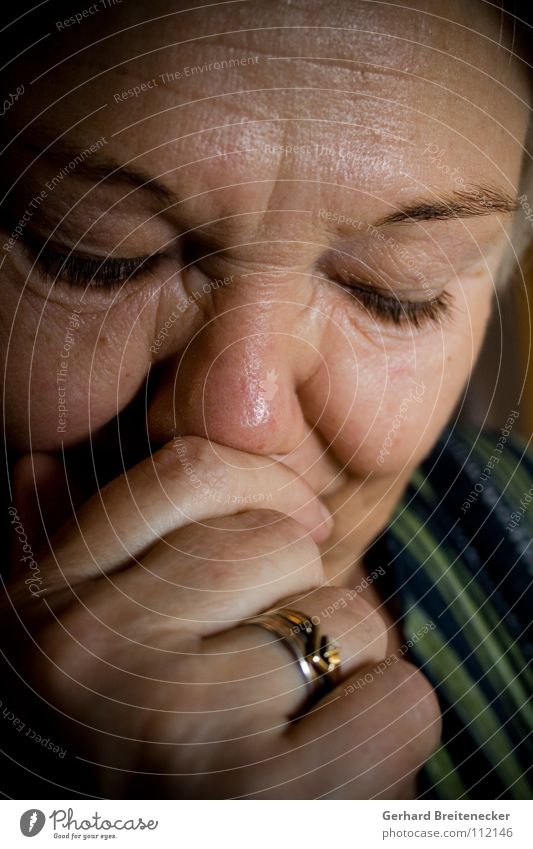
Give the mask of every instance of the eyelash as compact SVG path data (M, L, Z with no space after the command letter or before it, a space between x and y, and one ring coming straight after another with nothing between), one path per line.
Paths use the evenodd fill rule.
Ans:
M33 246L33 252L36 258L36 264L43 275L53 282L59 281L73 287L87 286L91 288L115 289L130 281L142 271L147 271L157 258L157 255L146 257L97 259L73 254L63 254L48 245L44 246Z
M36 263L43 274L52 281L60 281L74 287L83 285L95 288L115 289L137 276L142 270L146 271L158 256L127 258L96 259L73 254L65 255L47 245L36 251ZM338 284L355 300L365 307L372 316L397 326L409 324L417 329L430 323L438 325L443 317L449 314L452 298L448 292L444 292L431 300L421 301L402 300L394 295L385 295L373 288L363 285L355 279L350 283L343 281Z
M420 301L401 300L397 295L384 295L375 289L355 282L350 284L343 282L339 284L351 297L363 305L374 318L382 319L389 323L399 327L409 324L418 330L428 324L439 325L444 317L448 317L451 311L453 299L449 292L443 292L430 300Z

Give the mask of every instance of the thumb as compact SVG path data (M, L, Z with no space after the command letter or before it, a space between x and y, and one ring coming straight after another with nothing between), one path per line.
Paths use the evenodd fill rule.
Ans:
M26 454L16 462L13 468L13 502L18 515L17 532L13 534L10 560L12 568L18 563L23 553L21 549L22 544L30 546L32 555L36 554L61 525L73 514L73 506L63 463L49 454L41 453ZM29 554L28 550L24 547L24 553ZM19 533L22 525L23 533Z

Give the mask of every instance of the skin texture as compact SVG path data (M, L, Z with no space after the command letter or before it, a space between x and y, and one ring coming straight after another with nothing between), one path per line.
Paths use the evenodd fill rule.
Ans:
M48 603L62 619L62 634L14 576L13 597L56 663L39 675L40 688L68 715L90 715L95 728L145 741L134 753L125 743L105 749L97 732L72 731L84 749L134 772L147 765L168 775L194 768L235 770L225 784L215 775L194 780L190 795L254 795L389 797L414 794L413 775L438 742L438 708L423 676L401 661L350 699L331 697L327 709L280 736L278 726L300 705L298 698L234 715L258 685L266 703L298 684L283 647L265 647L262 632L232 626L288 597L311 615L339 596L335 587L354 587L365 573L364 551L386 524L411 475L445 426L469 378L490 316L495 274L507 246L511 216L502 211L444 220L413 220L374 225L409 204L432 203L466 185L515 198L527 117L525 80L498 41L500 21L480 5L474 34L459 5L434 3L431 16L389 4L339 3L334 12L319 3L233 4L185 13L156 1L150 14L171 16L138 26L139 9L117 8L51 34L56 69L49 72L51 51L15 68L10 79L41 77L7 116L11 135L21 133L2 158L9 189L5 241L37 193L73 158L58 149L58 137L76 153L104 136L105 142L85 165L111 159L163 184L165 197L117 180L90 180L76 167L48 193L3 262L0 341L6 377L7 437L16 459L14 500L42 554ZM397 627L372 587L346 612L336 611L326 629L342 643L344 680L388 656L402 641ZM58 283L38 269L28 243L49 241L62 251L100 257L153 257L147 270L112 291ZM426 303L447 293L449 309L433 322L393 324L343 288L351 277L392 297ZM275 674L197 696L195 675L221 681L228 673L228 653L261 646L263 653L241 669L253 676L271 648ZM247 742L196 747L190 757L146 741L226 739L244 727L261 736L254 765L239 776ZM214 645L223 658L200 666L180 659L181 689L167 683L169 646L189 647L196 661ZM47 548L37 515L39 500L50 533L72 512L60 459L62 447L73 502L93 497ZM332 752L360 746L359 770L337 757L327 766L321 733L333 734ZM64 367L68 405L65 428L58 433L57 372ZM203 700L234 711L198 731ZM185 74L186 67L252 56L244 66ZM130 788L102 769L96 779L110 796ZM154 780L157 793L184 794L178 779ZM150 696L139 696L137 679L146 675L160 681ZM85 462L89 436L94 442L98 480ZM397 722L392 754L377 736ZM69 323L74 340L65 368L62 352ZM373 706L371 726L348 724ZM171 708L184 703L192 718L180 722ZM113 427L119 413L126 423L120 445ZM73 678L98 691L94 705ZM136 458L145 460L124 478L117 475ZM74 600L65 583L78 584L83 604ZM326 528L317 495L334 517ZM136 97L127 91L156 80ZM273 756L272 775L261 758Z

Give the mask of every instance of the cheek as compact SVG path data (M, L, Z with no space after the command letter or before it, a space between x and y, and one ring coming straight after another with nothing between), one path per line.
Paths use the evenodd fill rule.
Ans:
M66 446L78 443L94 433L128 404L140 388L148 370L150 353L147 329L153 322L153 316L145 314L143 320L131 321L131 315L141 315L141 310L115 308L106 317L48 303L41 318L27 303L13 323L13 333L6 364L6 391L8 442L16 451L57 451L62 443Z
M405 329L404 333L364 332L347 319L336 317L334 340L330 340L330 352L319 371L299 396L308 422L317 428L340 464L361 477L371 473L397 475L408 467L415 467L429 451L449 419L464 389L479 352L490 314L492 286L487 278L477 277L456 283L453 292L455 305L452 318L440 327L430 325L418 334Z

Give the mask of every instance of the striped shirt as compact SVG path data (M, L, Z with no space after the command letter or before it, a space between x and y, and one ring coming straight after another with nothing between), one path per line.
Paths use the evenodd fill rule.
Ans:
M445 430L432 452L416 471L385 532L374 543L369 553L372 562L386 566L381 592L397 607L408 656L423 672L437 691L443 717L442 744L420 774L418 799L533 799L533 672L531 666L533 651L533 453L522 438L513 433L514 415L500 431L463 426Z

